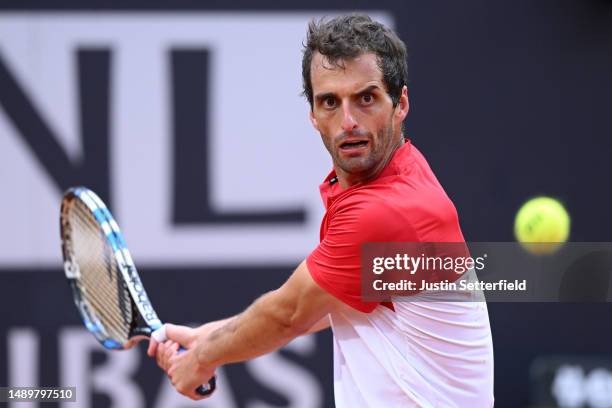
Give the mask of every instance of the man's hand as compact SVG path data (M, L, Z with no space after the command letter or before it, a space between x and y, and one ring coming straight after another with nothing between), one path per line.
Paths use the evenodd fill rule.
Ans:
M184 326L179 326L170 324L166 324L166 335L169 340L163 343L159 343L152 337L150 337L147 353L148 356L156 358L157 363L166 373L169 366L169 358L178 351L178 348L182 346L183 348L188 349L192 348L195 337L195 331L197 330ZM187 339L186 343L178 343L171 339L169 332L175 333L179 331L182 339Z
M203 367L198 360L198 344L203 344L211 330L215 329L220 322L213 322L196 329L178 325L166 324L166 330L167 342L159 343L151 337L147 353L151 357L155 357L159 367L166 372L177 391L191 399L198 400L206 398L194 392L200 385L205 384L214 376L214 367ZM182 345L185 351L179 353L179 349Z

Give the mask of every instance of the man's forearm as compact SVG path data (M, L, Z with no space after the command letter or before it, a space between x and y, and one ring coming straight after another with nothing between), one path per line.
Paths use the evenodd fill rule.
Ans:
M248 360L276 350L298 336L306 333L331 313L343 310L346 306L317 285L311 277L304 260L296 269L289 279L278 289L262 296L242 313L224 322L220 327L203 325L201 334L196 341L196 354L199 364L204 367L216 367L224 364Z
M278 349L299 335L305 333L309 327L302 326L294 320L295 308L291 303L281 304L275 296L275 292L269 292L261 297L242 313L233 317L220 322L220 326L209 333L198 353L198 359L202 364L215 366L248 360Z

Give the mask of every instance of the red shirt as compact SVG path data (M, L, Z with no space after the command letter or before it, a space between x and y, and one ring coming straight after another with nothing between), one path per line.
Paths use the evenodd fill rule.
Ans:
M455 207L439 183L422 154L407 139L405 144L396 150L391 160L376 179L364 184L359 183L343 190L337 181L335 171L331 172L320 187L321 196L327 211L322 221L320 233L320 244L307 258L307 264L310 274L317 284L329 293L355 309L368 313L374 310L380 302L364 302L361 298L361 269L360 248L363 243L372 242L464 242Z

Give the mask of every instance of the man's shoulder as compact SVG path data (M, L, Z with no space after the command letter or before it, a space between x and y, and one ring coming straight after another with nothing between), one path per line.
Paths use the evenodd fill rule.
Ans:
M400 175L389 176L394 178L394 182L376 183L369 183L356 189L335 203L337 211L352 211L360 213L377 213L394 214L401 213L407 216L418 217L431 212L436 212L445 207L454 206L443 189L435 185L416 185L404 176Z
M329 214L331 223L336 222L346 227L350 225L351 229L367 236L371 240L389 240L385 233L395 231L399 228L407 232L412 231L412 224L414 223L415 211L411 211L413 204L404 199L398 199L390 194L387 187L382 188L372 188L372 186L364 186L352 192L349 197L345 197L337 202L334 209Z
M387 231L391 234L399 234L405 240L409 239L440 241L447 236L459 237L458 216L454 205L443 190L434 185L426 186L415 186L401 176L397 176L398 180L392 183L371 184L365 185L352 191L350 195L336 202L333 210L329 212L331 220L355 222L355 228L361 231ZM398 236L386 237L386 232L383 238L398 240ZM436 226L434 234L430 231L432 226Z
M336 212L344 211L348 211L365 214L375 212L388 210L401 204L401 196L393 193L392 187L385 185L366 184L355 189L342 197L334 203Z

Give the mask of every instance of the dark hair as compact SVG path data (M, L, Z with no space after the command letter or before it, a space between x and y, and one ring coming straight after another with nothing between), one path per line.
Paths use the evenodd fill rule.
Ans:
M309 23L306 41L304 45L302 65L303 87L303 94L313 108L313 94L311 78L311 62L314 54L319 51L333 67L343 67L343 60L355 58L364 53L374 53L377 57L379 67L383 75L383 79L393 103L394 108L398 104L403 86L407 85L407 56L405 44L393 31L363 14L336 17L328 21L322 19L318 21L313 20Z

